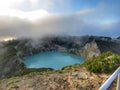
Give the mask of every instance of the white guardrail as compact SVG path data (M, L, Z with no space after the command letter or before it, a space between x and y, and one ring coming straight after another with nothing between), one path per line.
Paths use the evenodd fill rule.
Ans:
M99 89L100 90L107 90L108 88L114 80L114 78L115 80L118 75L117 84L116 90L120 90L120 67L118 67L118 68L107 80Z

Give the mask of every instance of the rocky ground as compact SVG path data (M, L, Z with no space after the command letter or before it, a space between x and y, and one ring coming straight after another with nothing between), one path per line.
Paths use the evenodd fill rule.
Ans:
M98 90L99 88L105 81L110 75L111 74L96 74L89 72L84 68L82 67L78 67L76 71L68 70L62 71L64 72L54 72L50 74L51 73L47 74L33 74L33 75L31 74L20 77L16 77L2 80L0 82L0 90ZM116 86L116 83L114 83L114 85L110 88L108 89L111 90L115 90Z

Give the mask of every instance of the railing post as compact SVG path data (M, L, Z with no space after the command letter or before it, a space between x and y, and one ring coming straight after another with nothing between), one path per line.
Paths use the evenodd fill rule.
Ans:
M119 72L117 82L117 86L116 90L120 90L120 74Z
M107 89L116 77L118 76L117 82L117 86L116 90L120 90L120 67L118 67L118 68L106 81L99 89L100 90L107 90Z

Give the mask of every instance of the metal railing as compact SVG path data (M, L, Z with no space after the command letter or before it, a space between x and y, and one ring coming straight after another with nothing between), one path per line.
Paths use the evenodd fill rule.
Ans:
M117 84L116 90L120 90L120 67L117 68L117 69L107 80L99 89L100 90L107 90L108 88L114 80L114 78L115 80L118 75Z

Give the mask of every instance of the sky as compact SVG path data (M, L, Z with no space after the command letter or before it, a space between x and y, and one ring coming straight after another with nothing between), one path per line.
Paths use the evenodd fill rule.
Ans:
M92 35L107 36L116 37L120 36L120 0L0 0L0 38L20 37L42 37L46 35L78 35Z

